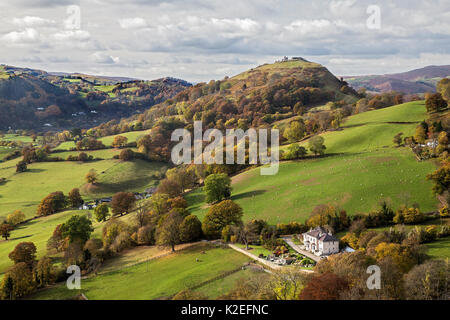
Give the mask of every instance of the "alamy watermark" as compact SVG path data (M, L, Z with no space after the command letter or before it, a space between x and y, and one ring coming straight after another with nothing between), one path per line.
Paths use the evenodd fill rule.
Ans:
M279 165L279 129L255 129L251 128L244 132L242 129L227 129L225 137L225 164L232 164L269 165L261 168L261 175L274 175L278 173ZM174 146L171 153L171 159L174 164L224 164L224 137L222 132L217 129L208 129L203 133L201 121L194 121L194 133L193 142L191 133L186 129L176 129L171 136L171 141L180 142ZM246 145L248 141L248 163L246 163ZM209 142L209 143L203 150L203 142ZM268 148L269 132L270 130L270 148Z
M375 265L371 265L367 268L366 273L370 274L370 275L367 280L366 283L368 289L371 290L377 289L377 290L381 289L381 270L379 266Z
M68 278L66 282L66 285L69 290L80 290L81 288L81 270L79 266L75 265L71 265L67 268L66 272L67 274L71 274Z

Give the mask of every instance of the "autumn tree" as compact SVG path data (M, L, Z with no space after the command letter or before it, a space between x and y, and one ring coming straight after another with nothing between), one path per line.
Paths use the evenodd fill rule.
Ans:
M134 159L135 153L130 149L125 149L123 150L122 150L119 156L119 159L123 161L132 161Z
M443 110L447 107L447 103L443 98L440 92L432 94L427 95L425 103L426 108L428 113L437 112Z
M180 225L182 224L183 220L182 216L175 212L171 212L164 217L162 223L157 229L156 234L157 244L161 246L166 246L171 248L172 252L176 251L175 250L175 246L181 242L180 233Z
M84 202L81 196L80 191L78 188L75 188L71 190L68 195L68 199L69 205L73 208L74 208L78 207L84 203Z
M406 299L419 300L444 300L448 299L448 292L449 270L448 261L447 263L441 260L431 260L419 265L414 266L405 276L405 291Z
M60 211L66 208L67 204L67 199L65 195L61 191L57 191L50 194L43 199L42 200L37 209L37 215L40 216L46 216Z
M438 169L432 173L427 175L427 179L433 181L434 183L433 187L432 189L435 194L442 194L447 191L450 190L450 160L446 160L442 162L442 166Z
M209 203L217 202L230 197L231 193L231 180L226 173L220 173L218 174L212 174L207 177L204 182L204 189L206 196L206 202Z
M11 231L14 229L10 224L6 223L2 223L1 225L0 223L0 231L1 237L3 237L6 242L10 236Z
M55 277L55 273L51 258L44 256L38 262L34 271L34 279L38 287L44 287L52 283L56 280Z
M21 298L26 296L30 294L34 291L36 287L36 283L34 281L32 272L26 263L20 262L11 267L8 271L3 279L2 284L2 290L4 298L8 299L12 299Z
M341 293L349 289L349 285L347 280L332 273L327 273L314 276L310 280L299 295L299 300L338 300Z
M132 208L133 208L136 201L136 199L133 193L129 192L118 192L112 197L112 201L111 204L113 216L128 214Z
M230 200L226 200L214 205L210 208L204 219L202 226L203 233L210 238L220 238L222 230L225 226L230 225L240 225L242 222L243 211L241 207L237 204Z
M30 269L31 270L35 262L37 249L33 242L22 242L18 244L17 244L15 248L12 252L11 251L8 256L15 264L22 263L20 262L26 263L26 264Z
M187 215L183 220L183 221L180 226L180 237L181 241L186 242L191 242L197 240L201 237L202 233L202 225L200 221L196 215Z
M127 145L128 142L128 138L124 136L118 135L119 136L115 136L113 142L112 141L112 146L115 148L121 148Z
M95 169L91 169L86 175L85 178L86 182L91 184L95 184L98 180L98 175Z

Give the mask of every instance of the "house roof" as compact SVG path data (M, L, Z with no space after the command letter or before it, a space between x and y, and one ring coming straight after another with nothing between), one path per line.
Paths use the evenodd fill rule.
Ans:
M325 242L339 241L338 239L329 233L328 232L327 230L320 226L319 226L314 229L310 230L310 231L305 233L305 234L318 239L319 240Z

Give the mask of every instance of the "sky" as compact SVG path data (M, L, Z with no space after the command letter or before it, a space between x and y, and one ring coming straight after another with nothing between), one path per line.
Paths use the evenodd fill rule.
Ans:
M0 64L36 68L48 71L73 72L113 76L123 76L150 80L168 76L184 79L193 83L232 76L264 63L270 63L285 56L299 56L324 65L336 75L382 74L406 71L430 65L450 65L450 0L381 0L331 0L327 1L279 0L218 1L214 0L32 0L0 0Z

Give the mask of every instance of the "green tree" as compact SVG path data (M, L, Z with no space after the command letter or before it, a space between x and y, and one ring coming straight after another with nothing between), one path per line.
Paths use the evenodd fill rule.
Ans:
M285 130L283 134L283 137L287 139L289 142L293 142L298 141L302 138L304 137L305 132L305 128L304 124L298 121L292 121L289 126Z
M15 211L7 216L7 220L6 220L8 224L15 226L21 223L25 220L25 216L22 211L18 210Z
M221 202L212 206L209 210L204 219L202 226L203 233L210 238L220 238L223 228L228 225L238 225L242 224L242 220L243 212L242 208L237 204L230 200L225 200Z
M427 179L433 181L434 183L433 189L432 189L435 194L439 194L440 195L444 193L446 191L450 190L450 161L446 159L441 167L432 173L427 175Z
M226 173L220 173L218 174L212 174L207 177L204 182L204 190L206 194L206 202L209 203L217 202L230 197L231 193L231 180Z
M324 138L321 136L314 136L308 141L310 151L314 153L316 155L323 155L325 152L326 147L324 144Z
M109 208L107 204L105 203L103 203L99 205L94 209L94 214L96 219L98 222L102 222L106 221L108 216L109 216Z
M79 241L84 244L89 239L91 234L94 230L92 226L92 222L85 216L74 215L67 221L61 225L61 232L63 237L68 237L70 242Z
M303 157L307 154L307 150L302 146L296 143L292 143L288 148L286 153L284 154L283 155L283 159L288 160L293 160L298 159Z
M17 173L21 173L27 171L27 163L25 161L21 161L16 164L16 171Z

